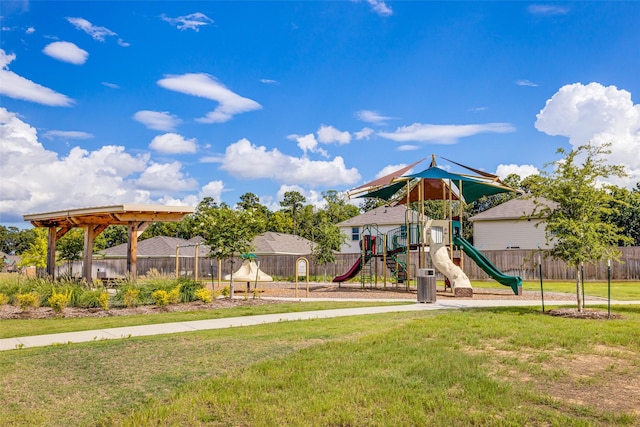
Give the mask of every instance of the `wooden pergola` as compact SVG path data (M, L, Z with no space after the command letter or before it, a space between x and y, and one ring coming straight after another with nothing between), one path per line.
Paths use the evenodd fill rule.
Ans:
M139 235L153 222L177 222L183 219L185 215L195 212L195 207L179 206L149 205L136 205L132 204L72 209L52 212L23 215L23 219L36 227L48 227L47 274L53 279L55 275L56 242L72 228L84 228L84 238L83 277L88 283L92 283L92 251L94 239L110 225L127 225L128 232L127 270L132 281L137 278L137 243Z

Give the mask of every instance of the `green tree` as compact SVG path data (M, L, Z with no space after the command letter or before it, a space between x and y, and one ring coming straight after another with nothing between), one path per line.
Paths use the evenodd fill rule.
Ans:
M385 200L377 198L371 197L366 197L368 198L364 198L362 203L360 203L359 207L362 212L363 213L367 212L376 208L384 205L387 203Z
M610 144L599 146L588 144L574 149L567 153L564 149L558 149L558 153L565 155L563 159L552 162L553 171L549 173L543 171L539 180L533 182L531 188L532 196L549 200L551 204L538 202L536 212L545 218L545 230L547 241L553 246L549 253L553 258L560 259L576 270L576 293L578 310L582 312L583 304L580 283L580 268L585 263L606 259L618 259L620 255L617 245L619 241L628 241L627 237L621 234L620 227L604 219L617 210L617 204L610 185L602 184L608 177L620 177L625 175L623 166L606 164L605 158L610 152L608 148Z
M65 261L67 262L69 274L73 276L72 266L74 261L80 260L83 258L84 238L84 230L75 227L65 234L56 244L57 259L60 261Z
M269 217L266 228L269 231L281 233L293 233L293 221L291 217L284 212L280 211L272 213Z
M128 231L126 226L122 225L111 225L104 230L100 235L104 238L104 248L99 248L101 249L113 247L128 242Z
M31 244L35 241L36 235L34 229L20 229L14 226L5 227L0 225L0 251L10 254L12 253L19 254L28 249Z
M267 226L270 214L268 208L260 203L260 198L253 193L248 192L240 196L240 202L237 204L239 209L249 212L253 215L256 235L267 231Z
M302 205L306 202L306 198L300 193L296 191L287 191L284 195L283 201L279 202L281 206L290 212L293 222L293 234L297 234L297 223L296 219L298 211L305 205Z
M315 231L315 244L312 255L315 262L320 265L324 266L324 280L326 281L327 272L326 267L327 264L335 262L335 252L339 251L342 244L346 242L347 236L341 233L339 228L334 224L328 221L325 216L325 219L320 221Z
M345 193L340 193L334 190L329 190L322 193L324 199L326 203L326 207L324 209L327 214L329 223L336 224L361 214L359 208L349 203L349 200Z
M230 297L233 297L234 289L233 270L234 272L233 257L241 254L250 252L252 248L252 240L256 236L254 220L250 212L241 210L234 210L225 205L217 209L209 211L207 215L201 217L202 227L206 232L204 237L210 248L209 257L222 260L231 259Z
M47 230L44 228L36 228L34 231L35 239L26 250L22 252L20 261L18 262L18 266L25 267L34 266L40 268L45 268L47 265L47 256L48 234Z
M640 184L636 184L636 187L630 191L624 188L615 187L612 192L614 198L619 201L620 205L618 211L608 215L606 219L619 227L624 235L631 239L634 246L640 246ZM618 244L623 245L626 243L622 241Z

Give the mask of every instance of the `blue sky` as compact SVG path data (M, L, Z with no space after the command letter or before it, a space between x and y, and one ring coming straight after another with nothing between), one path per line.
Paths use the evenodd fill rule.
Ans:
M195 205L206 195L234 206L241 194L254 192L264 204L275 210L285 191L298 190L312 203L321 203L323 190L344 191L432 154L503 176L514 172L526 177L557 157L556 148L612 141L611 162L625 165L630 175L618 184L631 187L640 181L640 59L639 2L473 2L359 1L302 2L16 1L0 2L0 137L1 147L0 223L22 225L22 214L70 208L130 203Z

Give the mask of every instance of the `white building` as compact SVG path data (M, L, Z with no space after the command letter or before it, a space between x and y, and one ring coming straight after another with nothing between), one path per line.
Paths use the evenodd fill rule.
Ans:
M341 253L360 253L360 248L359 243L362 237L363 233L370 233L382 236L389 231L396 228L406 226L407 219L414 224L418 221L418 213L412 210L407 210L406 205L393 206L395 207L382 206L337 224L342 234L345 234L348 238L347 242L341 246Z
M480 250L531 249L548 249L552 246L546 244L544 218L533 214L536 206L533 199L516 198L494 207L468 219L473 223L473 245Z

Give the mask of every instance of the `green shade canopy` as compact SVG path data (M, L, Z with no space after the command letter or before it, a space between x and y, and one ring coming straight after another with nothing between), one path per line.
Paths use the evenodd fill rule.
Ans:
M462 195L466 203L470 203L482 197L502 193L515 191L514 189L491 180L481 177L473 177L466 175L449 172L436 166L433 166L421 172L407 176L408 178L430 180L451 180L458 188L462 190Z

